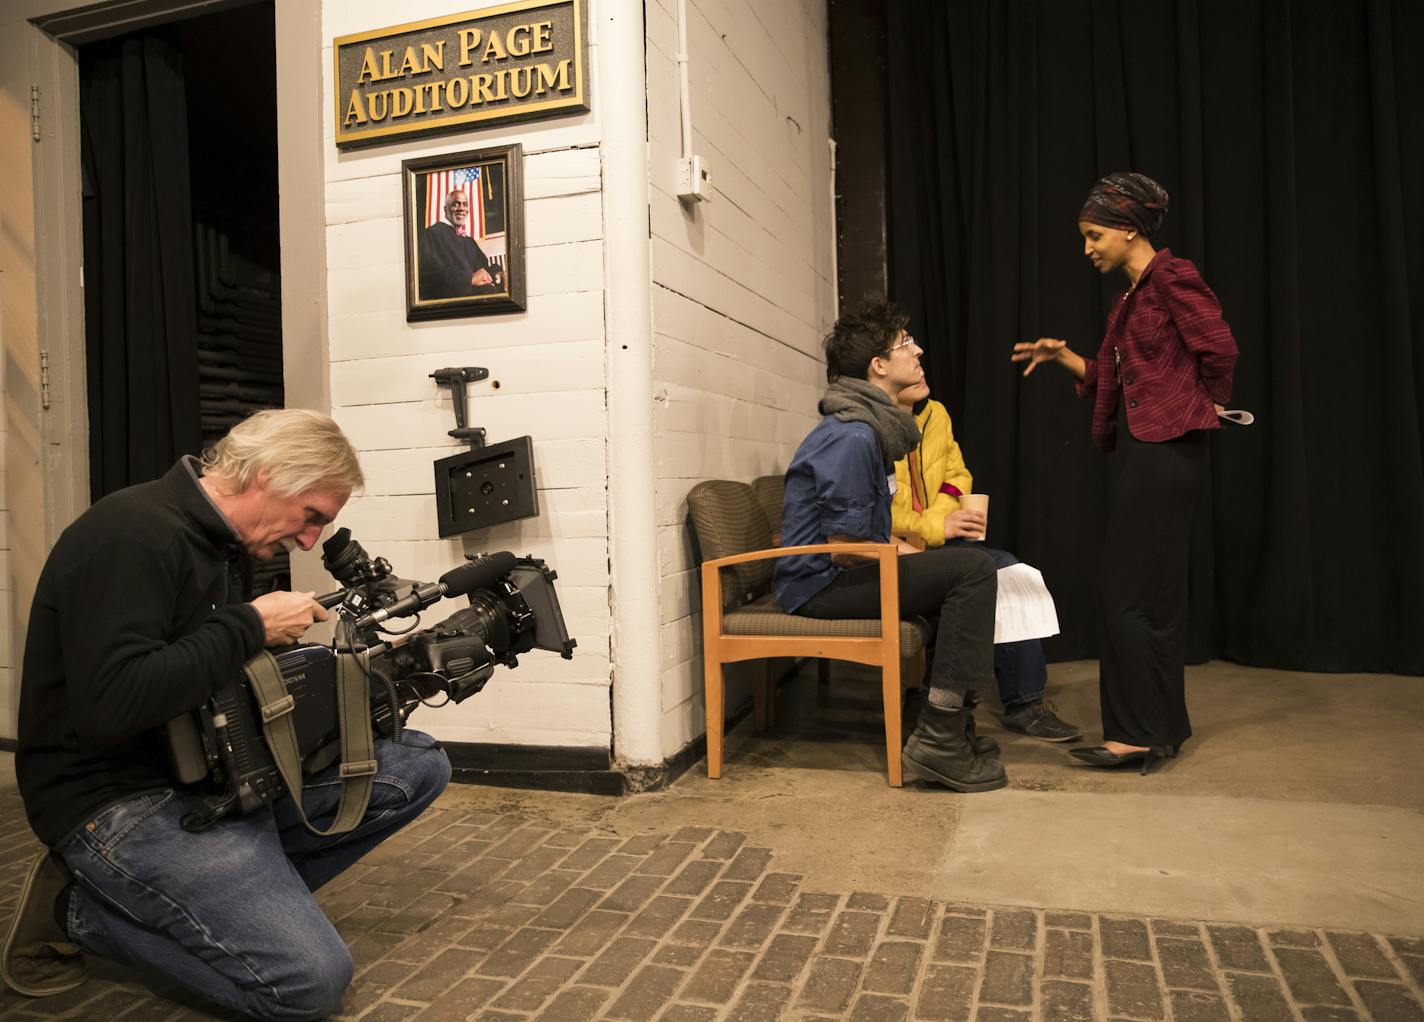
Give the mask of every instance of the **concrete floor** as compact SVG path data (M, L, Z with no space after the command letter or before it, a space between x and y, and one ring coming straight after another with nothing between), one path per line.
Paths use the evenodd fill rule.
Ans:
M941 900L1424 935L1424 757L1418 735L1424 722L1424 678L1302 674L1253 669L1218 662L1188 670L1188 693L1196 736L1178 757L1145 776L1078 765L1062 747L1004 733L991 712L980 711L981 732L999 738L1011 784L1002 791L965 796L917 785L893 790L885 782L878 684L858 684L849 669L823 691L806 676L782 686L776 731L756 735L747 720L730 735L723 777L711 782L700 762L666 791L622 799L452 786L448 803L526 813L627 834L691 825L740 830L776 851L779 868L802 874L808 887L917 895ZM1061 714L1097 737L1096 662L1051 665L1049 692Z

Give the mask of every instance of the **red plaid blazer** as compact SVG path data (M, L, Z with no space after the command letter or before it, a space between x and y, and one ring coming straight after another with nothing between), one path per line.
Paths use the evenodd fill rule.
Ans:
M1085 360L1085 378L1077 385L1080 396L1094 395L1092 431L1095 444L1105 451L1115 448L1116 420L1120 405L1126 405L1128 427L1135 438L1151 443L1177 438L1192 430L1220 428L1213 404L1230 400L1233 372L1238 353L1232 333L1222 317L1219 302L1190 261L1175 257L1164 247L1141 273L1136 287L1116 301L1109 316L1105 338L1096 356Z

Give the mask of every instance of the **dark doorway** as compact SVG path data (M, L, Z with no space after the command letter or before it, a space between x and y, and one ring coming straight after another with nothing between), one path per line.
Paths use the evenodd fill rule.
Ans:
M160 476L182 455L198 453L255 410L283 405L274 13L270 0L151 27L80 48L87 371L91 499ZM285 580L286 558L262 568L259 589Z

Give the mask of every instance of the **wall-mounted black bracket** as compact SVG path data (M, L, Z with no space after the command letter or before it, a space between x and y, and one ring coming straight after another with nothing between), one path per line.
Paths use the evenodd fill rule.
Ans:
M437 385L450 387L456 423L456 428L447 432L450 437L469 443L472 450L483 448L485 441L485 428L466 425L467 383L488 379L489 371L481 367L447 367L432 372L429 376L437 381Z
M442 538L523 518L537 516L539 509L531 436L524 436L459 453L434 462L434 490L439 534Z
M439 385L450 387L457 428L448 432L449 437L468 443L471 449L434 462L434 486L439 534L442 538L538 514L537 486L534 474L532 439L527 436L486 447L484 428L466 425L467 384L489 378L489 370L479 367L445 367L429 374Z

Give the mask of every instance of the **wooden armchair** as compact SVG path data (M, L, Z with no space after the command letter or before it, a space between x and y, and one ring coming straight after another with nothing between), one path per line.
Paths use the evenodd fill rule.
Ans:
M891 786L901 786L901 659L912 661L915 678L923 671L924 636L919 624L899 619L898 562L895 544L834 544L771 549L771 530L750 485L715 479L696 485L686 498L701 557L704 677L707 722L707 758L709 778L721 775L724 725L724 664L777 657L811 657L851 661L881 668L888 778ZM822 620L783 613L770 590L773 563L777 558L799 554L851 552L878 559L881 597L879 619Z

